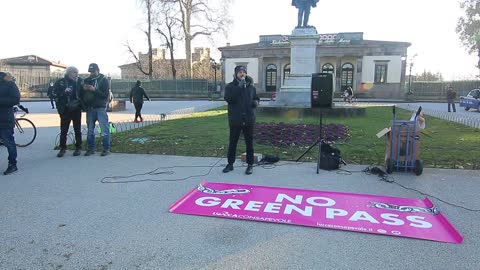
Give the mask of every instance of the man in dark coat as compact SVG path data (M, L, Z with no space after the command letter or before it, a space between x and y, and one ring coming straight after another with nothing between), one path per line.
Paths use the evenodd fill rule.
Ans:
M453 112L456 112L455 101L455 100L457 93L454 91L452 86L451 85L448 87L447 94L448 112L451 112L451 107L453 108Z
M20 100L20 94L18 88L14 82L10 79L8 79L12 77L10 75L0 71L0 139L2 140L8 151L8 166L3 175L7 175L17 171L17 151L14 136L15 117L14 116L13 106L19 104Z
M130 92L130 103L134 102L133 103L136 111L135 116L134 123L143 122L143 119L141 115L141 111L143 106L144 101L144 97L148 100L150 101L150 99L143 88L141 86L141 81L137 80L135 87L132 88ZM140 121L136 120L140 117Z
M81 126L82 104L80 98L80 93L82 86L82 79L78 77L78 68L71 66L66 69L64 78L58 79L54 85L53 95L55 95L57 111L60 117L60 140L59 144L60 150L57 155L57 157L62 157L65 155L67 146L66 144L67 140L67 135L71 121L73 125L75 136L75 145L76 149L73 154L75 156L79 156L81 153L82 141Z
M298 22L297 27L308 27L308 23L310 11L312 7L316 7L316 4L320 1L318 0L292 0L292 6L295 6L298 10ZM302 17L303 19L303 26L302 23Z
M247 165L246 174L251 174L253 171L254 156L253 141L253 131L255 120L255 109L258 105L259 99L256 93L256 90L253 84L253 79L247 75L246 67L242 66L236 66L234 72L234 80L226 86L224 99L228 102L228 115L230 131L228 154L228 165L222 170L225 173L232 171L235 160L237 143L241 132L243 131L246 145Z

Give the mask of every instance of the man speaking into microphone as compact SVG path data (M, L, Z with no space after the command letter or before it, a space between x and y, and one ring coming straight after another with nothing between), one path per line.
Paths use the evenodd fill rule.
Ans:
M233 165L235 161L237 144L241 132L243 131L246 146L247 162L247 168L245 172L247 175L252 174L253 170L254 157L253 140L253 131L255 120L255 109L258 105L259 99L256 93L256 89L253 85L253 79L247 75L246 67L242 66L236 66L234 70L234 79L226 86L224 99L228 104L228 117L230 130L228 154L228 164L223 170L224 174L233 170Z

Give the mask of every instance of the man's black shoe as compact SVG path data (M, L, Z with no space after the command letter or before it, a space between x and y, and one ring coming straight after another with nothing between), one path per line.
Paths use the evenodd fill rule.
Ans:
M81 149L76 149L73 154L73 156L80 156L81 154Z
M85 154L83 155L85 156L89 156L94 154L96 152L93 150L89 150L91 149L87 150Z
M248 165L246 170L245 173L245 174L249 175L253 173L253 165Z
M64 156L66 151L65 149L62 149L58 152L57 157L59 157L60 158Z
M4 175L7 175L12 173L18 170L17 166L15 165L9 164L7 169L6 170L5 172L4 170Z
M231 171L233 171L234 167L233 169L233 164L229 164L223 169L223 173L227 173Z

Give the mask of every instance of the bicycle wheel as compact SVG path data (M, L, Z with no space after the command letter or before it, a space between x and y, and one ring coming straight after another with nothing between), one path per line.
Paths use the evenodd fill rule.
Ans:
M36 137L37 133L36 128L32 121L28 119L24 118L18 118L16 119L15 134L14 134L16 145L20 147L25 147L31 144L32 144Z

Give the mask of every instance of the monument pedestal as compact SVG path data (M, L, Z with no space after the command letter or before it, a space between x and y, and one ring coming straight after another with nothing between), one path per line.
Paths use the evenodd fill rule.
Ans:
M319 39L319 35L314 27L309 27L307 28L295 28L289 38L291 49L291 72L289 76L285 81L278 94L275 106L297 107L304 108L311 108L311 83L312 73L316 73L316 48Z

